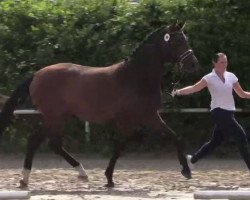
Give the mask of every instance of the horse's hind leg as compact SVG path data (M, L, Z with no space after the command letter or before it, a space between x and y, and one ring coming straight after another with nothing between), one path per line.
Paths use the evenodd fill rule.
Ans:
M54 135L56 136L50 136L49 139L48 146L57 154L61 156L73 167L78 171L79 175L78 177L81 179L86 180L88 180L88 177L82 165L71 155L62 147L63 139L63 137L58 135Z
M24 188L28 186L30 171L31 173L32 163L33 159L35 154L41 143L45 140L46 136L44 134L38 133L40 134L33 134L29 136L28 140L27 149L24 162L23 170L22 175L23 173L23 178L24 179L20 180L20 188Z
M63 141L63 136L62 134L64 127L65 120L67 119L67 116L59 115L58 114L53 116L49 115L44 115L44 119L45 125L48 129L49 133L48 138L49 136L49 139L48 146L57 154L61 156L73 167L78 171L79 175L78 177L84 180L88 180L88 177L82 165L62 147Z

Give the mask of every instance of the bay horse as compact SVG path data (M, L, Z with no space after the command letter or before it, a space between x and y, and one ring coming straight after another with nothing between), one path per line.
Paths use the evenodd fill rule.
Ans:
M126 60L106 67L93 67L70 63L60 63L48 66L41 69L36 72L28 79L19 85L5 104L0 115L0 136L2 136L4 130L10 124L15 108L23 103L29 95L31 98L32 102L41 113L44 125L47 133L31 134L28 139L27 150L24 161L23 172L23 177L20 181L20 187L23 188L28 186L33 157L38 148L43 141L48 137L48 146L57 154L61 156L73 167L79 172L79 177L87 180L88 177L82 165L65 150L62 145L63 139L63 131L65 120L71 117L76 117L90 122L103 124L112 123L125 139L117 141L113 154L106 169L105 174L107 181L106 187L114 187L113 176L115 165L125 144L133 137L138 126L145 126L158 133L168 135L172 138L177 149L177 153L179 161L182 166L181 172L184 177L191 178L191 172L184 154L180 139L174 131L168 127L159 114L159 109L161 105L161 81L163 77L165 62L176 63L184 71L195 71L198 67L198 61L188 43L187 38L183 32L184 23L175 22L169 26L162 27L149 34L137 47Z

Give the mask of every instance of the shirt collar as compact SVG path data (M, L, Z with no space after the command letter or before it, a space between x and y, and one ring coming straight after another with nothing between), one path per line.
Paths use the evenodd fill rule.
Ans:
M217 75L214 69L213 68L211 73L213 76L217 76Z
M211 73L212 73L213 76L218 76L216 72L215 73L215 69L213 69ZM224 73L224 77L227 72L226 70Z

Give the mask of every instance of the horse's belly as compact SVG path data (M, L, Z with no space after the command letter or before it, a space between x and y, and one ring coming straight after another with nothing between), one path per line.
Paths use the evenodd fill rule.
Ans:
M83 106L80 110L76 111L76 116L86 121L94 122L102 124L104 124L108 122L113 120L114 116L114 111L113 113L112 109L108 110L104 109L99 109L95 107L85 107Z

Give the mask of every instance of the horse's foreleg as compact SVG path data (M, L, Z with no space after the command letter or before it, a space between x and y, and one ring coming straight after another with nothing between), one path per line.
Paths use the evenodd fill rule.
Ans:
M28 186L30 173L31 172L32 164L33 159L36 152L40 145L44 140L46 137L45 135L41 134L33 134L29 136L28 140L27 149L24 162L23 170L22 174L24 179L20 180L20 188L24 188Z
M71 155L62 147L63 140L62 136L54 136L49 138L48 146L57 154L63 157L71 166L75 168L76 172L77 170L79 174L78 176L79 178L84 180L88 180L88 177L81 163L80 163Z
M117 161L117 160L120 156L121 151L124 149L125 143L123 142L116 142L114 148L113 154L110 160L107 169L106 167L105 175L107 179L107 182L106 187L114 187L113 176L114 168Z
M190 180L191 176L191 172L187 162L187 160L185 156L183 151L184 147L184 146L181 139L170 127L166 125L166 131L163 132L170 136L173 140L175 144L176 150L177 148L177 153L179 161L183 168L181 172L183 176Z

